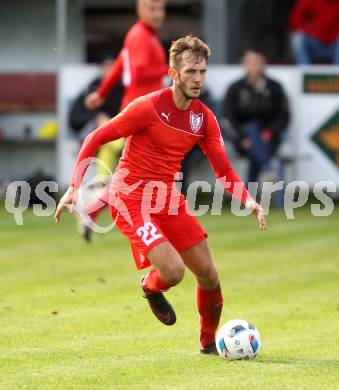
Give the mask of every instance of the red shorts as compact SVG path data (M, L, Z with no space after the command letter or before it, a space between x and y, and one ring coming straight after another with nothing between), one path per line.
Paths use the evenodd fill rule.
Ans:
M142 212L141 207L141 201L125 198L123 199L123 203L118 207L110 205L111 216L119 230L129 239L137 269L147 268L151 263L147 257L148 252L154 247L162 242L170 242L178 252L185 251L203 240L207 235L196 218L185 211L190 208L182 194L175 215L169 215L169 210L167 206L162 210L145 216Z

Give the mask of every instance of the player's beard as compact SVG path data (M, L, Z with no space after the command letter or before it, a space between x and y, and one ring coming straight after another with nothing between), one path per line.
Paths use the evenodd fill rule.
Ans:
M191 95L187 90L187 87L184 82L180 79L180 75L178 75L178 79L177 83L178 87L180 90L182 94L185 98L185 99L190 100L197 98L199 98L201 91L201 89L198 95L196 96Z

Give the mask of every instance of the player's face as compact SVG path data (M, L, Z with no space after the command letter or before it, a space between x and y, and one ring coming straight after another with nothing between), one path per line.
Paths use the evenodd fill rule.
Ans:
M140 0L138 4L138 12L139 18L149 26L155 29L159 29L162 25L165 17L165 7L166 3L165 0Z
M263 74L265 66L265 59L261 54L250 51L249 51L247 52L246 52L243 58L242 63L246 72L249 77L254 78L258 78Z
M191 54L186 55L186 57L184 52L181 63L180 68L177 72L176 77L174 81L181 92L186 99L193 99L199 97L203 86L206 74L207 68L206 60L203 58L199 58Z

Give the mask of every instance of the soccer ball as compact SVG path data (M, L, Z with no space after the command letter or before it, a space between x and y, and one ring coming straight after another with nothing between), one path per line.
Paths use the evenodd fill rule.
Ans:
M216 345L219 355L228 360L239 360L243 359L247 360L255 358L259 352L261 347L261 342L259 333L255 326L246 320L236 319L229 321L222 326L217 333L216 338Z

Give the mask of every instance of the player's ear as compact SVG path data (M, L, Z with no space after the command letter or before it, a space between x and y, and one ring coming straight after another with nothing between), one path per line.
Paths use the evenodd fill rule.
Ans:
M172 68L169 68L168 72L168 76L174 80L177 78L177 73L176 69Z

